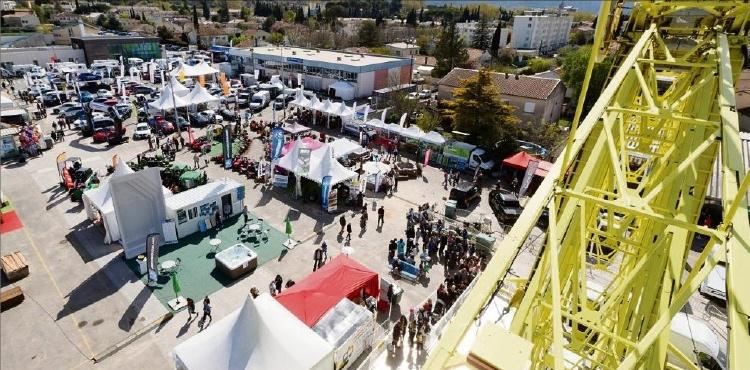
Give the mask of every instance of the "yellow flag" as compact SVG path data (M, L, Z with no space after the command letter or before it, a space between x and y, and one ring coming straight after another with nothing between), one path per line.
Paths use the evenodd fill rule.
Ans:
M182 67L179 71L178 77L179 81L184 81L185 77L185 73L183 68Z
M204 75L200 75L199 78L199 83L201 87L204 87L205 83L205 77Z

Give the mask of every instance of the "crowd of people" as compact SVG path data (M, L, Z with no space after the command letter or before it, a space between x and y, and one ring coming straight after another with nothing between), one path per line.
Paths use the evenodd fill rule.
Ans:
M456 301L471 283L478 273L485 268L489 256L483 249L478 249L472 240L466 227L458 229L445 224L442 219L433 217L428 207L421 207L419 211L409 210L406 216L407 222L405 233L406 239L391 240L388 247L388 260L394 275L399 275L402 261L418 267L420 274L418 278L425 277L433 263L442 263L444 267L445 279L437 290L435 303L431 298L419 307L410 309L409 317L404 316L395 324L392 334L392 349L401 348L404 344L404 338L408 332L408 347L421 351L431 328Z

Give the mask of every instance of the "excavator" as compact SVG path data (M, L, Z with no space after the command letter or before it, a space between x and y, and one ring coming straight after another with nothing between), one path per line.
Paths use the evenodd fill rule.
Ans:
M466 368L483 369L636 369L711 368L700 358L695 338L700 328L684 318L684 306L719 262L726 266L726 301L727 343L723 369L750 369L750 231L747 194L750 183L745 164L734 90L747 56L747 38L750 4L746 1L714 1L652 0L648 1L601 1L592 49L569 136L562 151L539 188L527 202L517 222L504 237L487 266L462 297L429 352L424 369ZM548 226L527 274L513 274L510 268L526 247L535 224L543 213L548 215ZM721 189L721 217L711 225L700 218L711 183ZM609 57L613 66L601 91L588 92L594 67ZM691 349L675 344L670 326L678 320L689 327L682 333ZM705 246L696 249L697 239ZM585 102L587 95L596 101Z

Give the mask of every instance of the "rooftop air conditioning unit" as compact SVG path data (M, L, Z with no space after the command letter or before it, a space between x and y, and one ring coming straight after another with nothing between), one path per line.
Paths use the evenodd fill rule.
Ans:
M296 51L292 51L292 55L296 55Z
M341 57L337 57L337 61L341 61L343 59Z

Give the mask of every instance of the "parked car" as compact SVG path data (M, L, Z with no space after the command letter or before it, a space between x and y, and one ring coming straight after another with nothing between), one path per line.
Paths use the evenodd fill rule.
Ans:
M178 115L176 121L176 127L181 128L179 129L184 129L190 126L190 122L182 116ZM175 122L170 122L174 125Z
M274 105L273 105L275 110L281 110L285 108L288 104L290 101L294 100L294 96L290 94L281 94L274 99Z
M498 221L504 224L510 225L516 221L522 212L522 208L517 197L513 194L503 190L492 190L489 195L489 204Z
M63 93L49 92L43 95L42 99L45 106L52 107L57 106L66 101L67 101L67 97Z
M95 96L89 92L87 91L80 91L80 95L79 100L81 103L87 103L93 101L95 98Z
M252 93L246 92L240 92L237 96L237 104L242 107L247 106L248 106L252 97Z
M471 182L462 182L452 188L449 194L449 199L457 201L457 208L465 209L478 202L481 200L481 190L478 186Z
M80 118L75 119L75 121L73 121L73 125L74 129L83 129L84 126L87 125L87 120L85 116L85 113L82 112L82 114ZM101 112L92 112L92 120L94 120L102 118L108 118L105 113Z
M101 98L112 98L114 97L111 91L104 89L99 89L97 92L97 96Z
M418 96L420 100L425 99L430 99L432 94L430 90L428 89L422 89L418 94Z
M83 117L85 117L85 112L83 107L79 106L77 107L71 107L62 112L60 116L64 118L67 122L71 122Z
M206 126L211 123L210 122L210 117L206 115L201 112L197 113L190 113L189 117L191 122L193 126L200 127Z
M229 109L225 108L224 108L220 110L219 113L224 120L233 121L235 118L235 112Z
M252 95L252 97L248 107L252 110L257 112L263 109L269 105L271 99L271 95L269 91L260 91Z
M114 106L120 116L123 120L130 118L132 114L132 109L131 105L127 104L118 104Z
M165 119L163 116L158 115L148 121L149 125L154 131L159 132L165 135L171 134L176 130L173 124Z
M147 122L141 122L136 124L135 129L133 136L133 140L144 139L149 138L151 135L151 131L149 126Z
M148 86L142 85L137 85L139 86L135 86L132 90L134 94L151 95L156 90Z
M104 142L108 142L112 140L116 135L116 131L114 127L103 127L105 128L96 129L92 137L95 143ZM122 129L122 135L126 134L125 133L125 128Z
M407 96L406 98L409 100L419 100L420 98L418 93L416 92L410 92Z
M65 103L64 103L58 107L54 108L52 112L54 114L61 114L65 111L71 108L80 107L81 105L80 103L76 102L67 102Z
M231 94L225 96L223 95L220 96L220 102L223 104L236 103L237 99L237 98L236 94L232 93L229 93Z
M213 119L215 123L223 123L223 117L212 110L205 110L200 113L202 113L208 116Z

